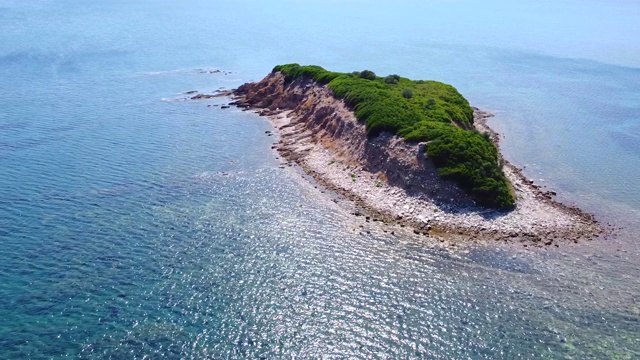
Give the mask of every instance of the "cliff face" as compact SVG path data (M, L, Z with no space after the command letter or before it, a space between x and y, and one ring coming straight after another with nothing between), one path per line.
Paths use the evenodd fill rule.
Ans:
M259 82L245 84L234 91L237 106L264 109L260 113L264 115L277 116L286 111L291 121L281 126L281 141L279 149L285 157L303 161L305 154L305 144L321 145L342 162L377 175L380 180L385 181L390 185L400 187L412 194L422 194L432 201L461 206L473 205L473 201L456 186L439 178L435 167L424 154L424 143L411 144L394 135L384 133L374 138L367 138L365 125L357 120L352 112L342 100L336 98L330 89L304 77L287 83L282 73L272 73Z

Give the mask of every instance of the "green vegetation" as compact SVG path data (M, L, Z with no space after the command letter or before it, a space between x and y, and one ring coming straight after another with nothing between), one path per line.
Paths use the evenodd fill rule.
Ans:
M368 136L373 137L384 131L396 134L411 142L427 142L426 153L439 169L439 175L443 178L454 182L474 198L479 205L497 208L506 208L514 206L514 197L509 184L500 167L497 150L488 135L481 134L473 129L473 111L468 102L453 86L434 81L415 81L395 75L384 77L378 77L371 70L349 73L330 72L318 66L301 66L297 64L277 65L272 72L282 72L290 82L302 76L326 85L333 90L337 97L344 99L347 104L352 107L357 118L366 124Z
M359 76L364 79L371 80L376 80L377 76L376 75L373 71L367 70L363 70L363 71L359 73Z
M408 99L411 99L413 96L413 90L409 88L404 88L402 91L403 98L404 97Z
M383 79L386 84L398 84L398 83L400 80L400 76L398 75L392 74L394 75L389 75Z

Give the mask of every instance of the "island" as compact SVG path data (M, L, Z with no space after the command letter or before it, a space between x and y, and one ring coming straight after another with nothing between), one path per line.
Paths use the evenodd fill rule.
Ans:
M250 109L270 118L278 130L280 138L275 148L285 159L298 165L322 185L344 196L358 207L352 214L371 220L412 227L415 233L454 242L473 240L520 242L527 246L547 246L593 238L603 231L592 215L554 200L555 193L544 190L523 176L522 172L503 158L498 149L499 136L487 126L486 120L492 115L473 107L453 86L436 81L412 80L394 74L382 77L369 70L346 73L327 71L322 66L278 65L263 80L245 84L230 92L235 99L231 104L244 109Z

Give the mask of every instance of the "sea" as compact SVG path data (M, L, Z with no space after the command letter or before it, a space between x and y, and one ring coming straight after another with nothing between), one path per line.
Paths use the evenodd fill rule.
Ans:
M171 1L167 0L0 0L0 359L640 359L640 21L640 4L634 0L383 0ZM275 65L296 62L347 72L369 69L380 75L396 74L415 79L434 79L454 85L473 105L496 114L488 123L500 133L503 155L543 188L557 192L559 200L594 214L607 230L606 235L590 241L562 242L558 248L533 248L514 243L437 245L433 240L352 217L349 208L284 162L272 148L274 127L262 117L226 105L230 98L189 101L186 91L210 93L264 78Z

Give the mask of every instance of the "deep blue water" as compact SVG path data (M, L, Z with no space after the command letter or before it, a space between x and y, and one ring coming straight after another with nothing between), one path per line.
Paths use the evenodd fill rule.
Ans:
M402 1L171 2L167 1L0 1L0 358L293 358L439 358L443 359L640 358L640 182L640 6L632 1ZM282 169L267 135L271 124L252 114L207 105L225 104L228 99L201 102L177 101L185 91L230 88L265 76L276 63L318 64L339 71L370 69L379 74L398 73L408 77L439 80L454 84L474 105L497 113L491 124L505 136L501 144L507 157L537 181L559 192L560 198L596 213L601 220L621 228L615 237L543 252L509 247L467 246L446 250L398 230L394 236L373 225L360 223L291 168ZM200 69L221 69L222 73L203 73Z

